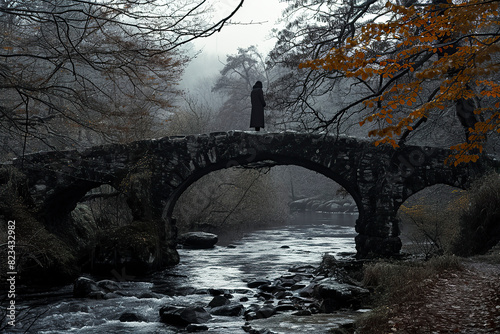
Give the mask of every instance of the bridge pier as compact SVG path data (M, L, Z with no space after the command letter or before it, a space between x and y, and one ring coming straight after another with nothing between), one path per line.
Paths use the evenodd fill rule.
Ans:
M402 245L400 237L399 219L397 217L397 212L399 205L402 201L398 193L392 193L386 189L382 189L366 188L368 193L363 195L358 209L360 214L355 227L358 234L355 239L357 254L357 258L390 257L398 255L401 249Z
M370 226L374 226L379 223L362 221L358 219L356 223L356 232L359 234L355 237L356 249L357 253L356 258L363 258L386 257L397 256L401 250L402 244L399 234L391 233L382 236L381 233L365 233L366 230L370 230ZM384 223L388 225L395 226L399 225L397 219Z

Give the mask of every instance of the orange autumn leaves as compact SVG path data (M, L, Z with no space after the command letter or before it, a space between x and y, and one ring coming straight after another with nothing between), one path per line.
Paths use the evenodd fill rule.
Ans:
M299 67L338 72L348 78L356 78L361 81L378 82L378 87L361 101L369 113L359 124L375 122L380 125L377 129L370 131L368 135L377 137L376 144L388 143L397 148L399 136L406 131L412 131L415 123L428 116L432 110L453 110L457 100L466 100L482 97L485 107L477 108L474 112L479 120L469 131L469 141L450 147L457 152L449 160L456 165L463 162L476 161L483 149L483 144L488 134L500 132L500 85L491 80L491 76L499 71L500 65L494 57L500 54L500 35L499 2L483 0L461 0L437 6L432 5L404 7L387 2L385 14L381 15L385 21L365 24L357 35L347 39L342 47L332 49L322 58L304 62ZM423 96L422 91L425 84L438 83L432 95Z

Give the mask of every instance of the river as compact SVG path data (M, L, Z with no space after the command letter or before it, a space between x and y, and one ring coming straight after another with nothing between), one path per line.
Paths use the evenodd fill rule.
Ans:
M72 297L72 284L54 290L34 293L22 297L20 309L25 309L18 316L15 329L10 328L8 332L49 333L178 333L186 331L159 322L159 308L164 305L207 305L213 297L205 292L209 289L227 290L233 296L232 300L249 299L241 303L246 307L257 302L253 291L247 287L247 282L256 279L274 279L286 274L292 266L317 266L326 252L341 258L355 252L354 235L355 215L333 214L308 214L295 217L287 225L249 232L238 238L221 244L212 249L206 250L179 249L181 261L179 265L143 278L130 277L125 273L115 273L120 289L116 298L104 300L76 299ZM251 328L268 328L276 333L303 333L307 332L326 333L336 323L341 323L354 317L353 313L325 314L303 317L284 312L267 319L251 320ZM200 333L211 333L232 334L245 333L242 327L246 321L241 317L214 316L207 325L209 330ZM133 312L143 321L119 322L119 316L126 312Z

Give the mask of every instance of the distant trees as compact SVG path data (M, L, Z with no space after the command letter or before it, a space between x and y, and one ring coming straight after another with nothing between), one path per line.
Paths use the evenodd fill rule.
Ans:
M500 116L498 112L500 93L498 82L500 40L498 2L483 0L446 1L436 0L432 2L410 1L394 3L374 0L338 4L323 0L300 1L289 0L290 6L286 12L290 21L287 27L279 33L279 40L272 54L274 62L288 68L299 65L302 71L289 71L276 86L278 91L294 91L293 99L284 98L282 104L295 110L301 116L312 116L315 121L313 129L336 129L344 119L359 120L361 125L370 124L369 135L378 137L377 143L387 143L397 146L405 143L410 134L429 120L440 120L456 113L468 136L452 147L458 153L450 160L456 164L476 160L483 147L487 135L500 132ZM324 113L315 108L315 99L334 93L337 87L349 87L350 93L347 100L331 104L333 112Z
M324 71L318 71L308 68L298 69L299 65L309 59L315 59L329 52L332 47L340 46L350 36L356 33L358 27L364 20L364 15L376 17L382 7L379 1L372 0L364 2L342 2L323 0L286 0L289 4L283 14L283 20L286 24L284 28L277 33L277 42L269 57L269 65L279 72L279 77L273 82L271 95L277 109L286 112L287 120L292 123L300 130L319 130L323 124L322 120L331 117L335 110L347 106L356 95L362 92L353 80L345 81L339 73ZM336 126L340 126L346 118L337 118ZM348 123L353 123L352 116ZM336 130L341 129L329 127Z
M47 145L54 149L113 141L126 141L152 136L159 128L154 123L174 104L179 92L176 86L187 60L180 47L195 38L206 37L221 29L243 3L241 0L228 15L213 22L208 17L212 5L206 0L193 1L111 0L99 2L79 0L0 0L0 131L3 142L3 149L10 148L17 156L25 151Z
M219 76L212 89L215 92L220 94L225 99L217 118L218 128L222 130L238 129L245 130L249 130L251 105L250 100L250 93L254 84L258 80L263 82L265 95L267 94L271 80L270 73L266 65L264 57L254 45L247 48L239 48L237 54L227 56L226 63L221 71ZM268 115L270 109L268 105L266 112Z

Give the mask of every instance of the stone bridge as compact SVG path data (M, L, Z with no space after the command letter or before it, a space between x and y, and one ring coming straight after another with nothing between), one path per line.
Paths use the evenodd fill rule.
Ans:
M177 199L190 185L203 176L217 170L238 166L253 168L278 165L296 165L322 174L338 183L350 193L358 206L359 214L356 224L356 248L358 257L387 256L399 253L401 247L400 232L396 215L399 207L408 197L425 188L437 184L444 184L465 189L472 180L493 168L498 168L498 162L484 155L477 163L456 167L443 163L450 154L450 150L426 147L408 146L396 150L391 147L382 145L377 147L369 142L348 137L288 132L280 133L255 133L233 131L226 132L167 138L93 147L83 151L71 151L36 153L14 161L14 165L27 175L30 192L39 217L47 224L62 224L68 215L88 191L101 185L108 184L126 193L127 199L135 220L158 221L162 239L170 249L175 249L176 230L173 209Z

